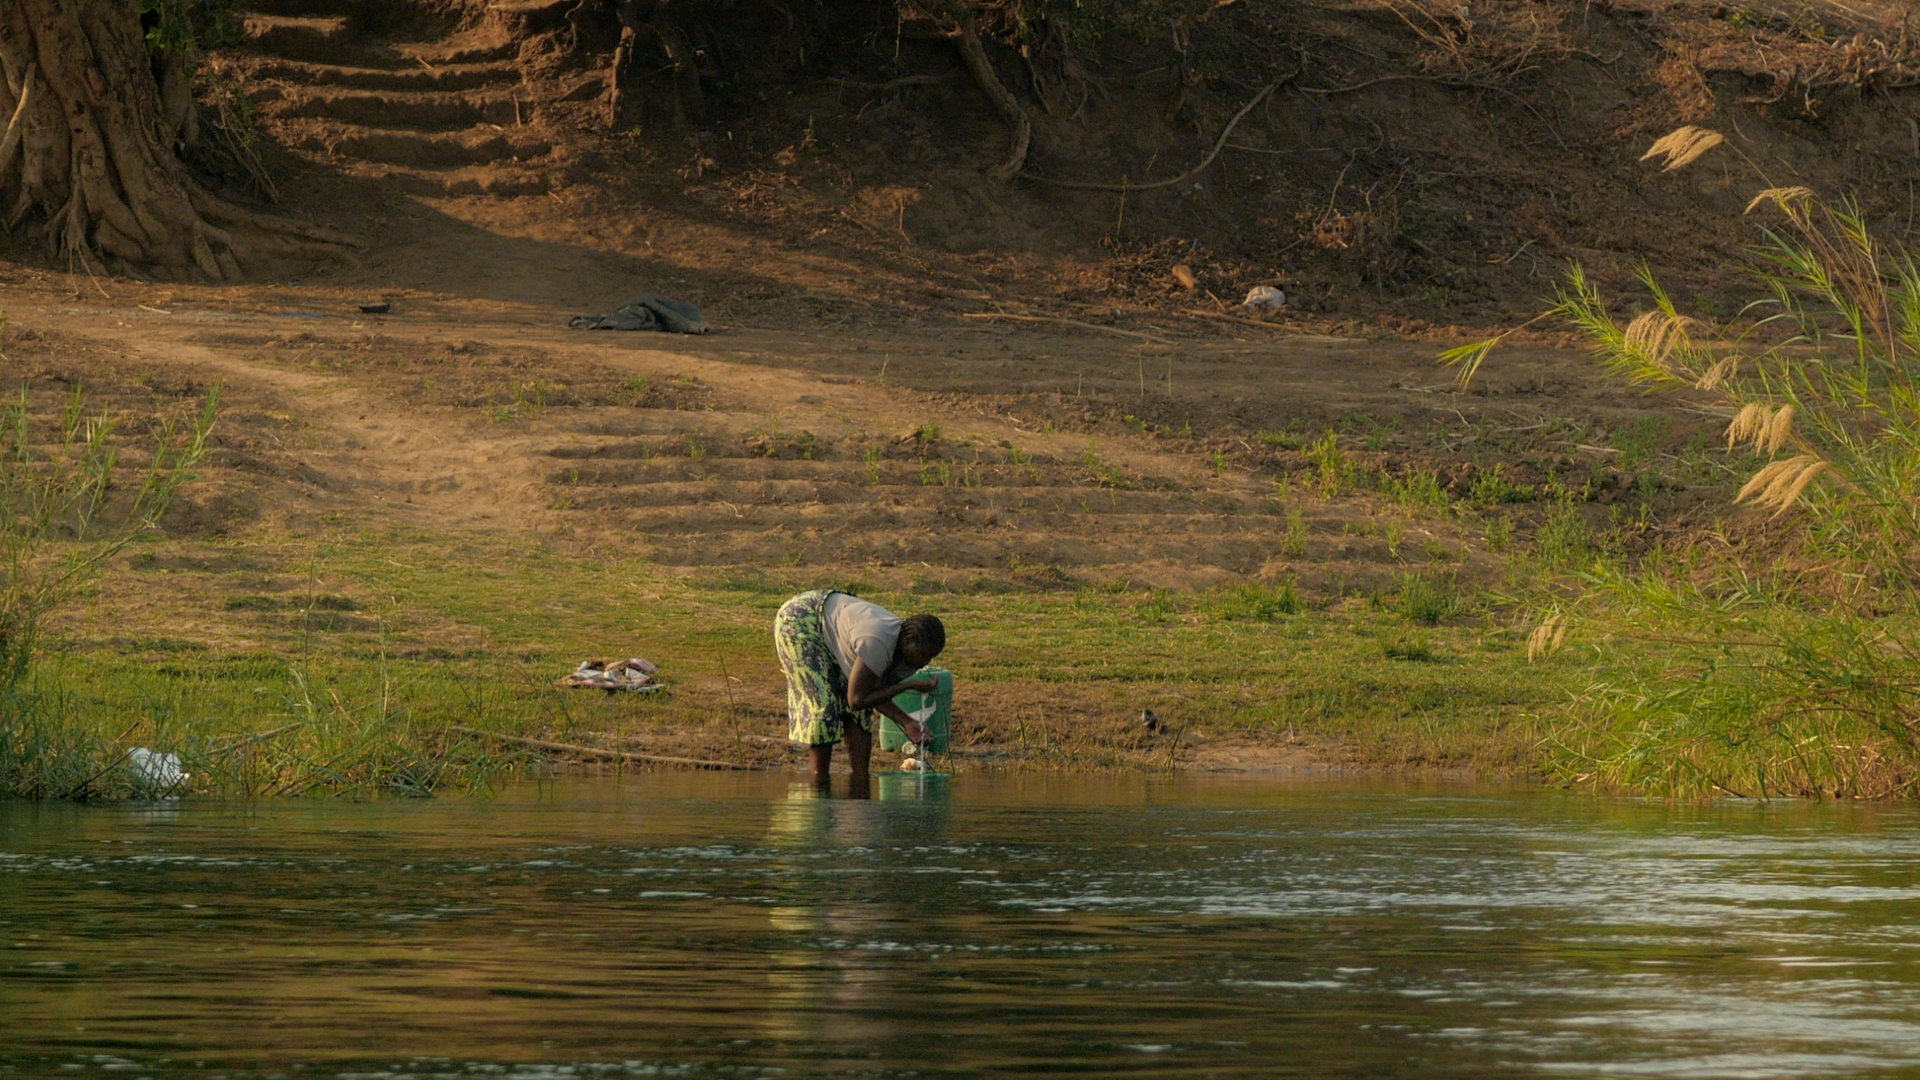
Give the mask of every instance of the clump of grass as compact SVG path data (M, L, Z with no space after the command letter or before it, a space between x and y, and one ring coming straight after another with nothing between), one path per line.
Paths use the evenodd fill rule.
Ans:
M1495 515L1486 521L1484 535L1488 550L1496 554L1504 552L1511 543L1512 535L1511 521L1507 517Z
M1593 553L1593 539L1590 527L1577 505L1570 499L1563 499L1554 506L1535 534L1534 555L1541 565L1554 569L1575 569L1588 561Z
M1435 473L1429 470L1415 470L1400 478L1385 477L1382 484L1383 491L1395 502L1410 509L1440 509L1448 506L1448 498Z
M1302 511L1296 508L1289 508L1286 514L1286 531L1281 544L1282 554L1297 558L1306 555L1309 532Z
M1349 491L1355 484L1357 470L1338 447L1337 434L1330 432L1309 447L1307 453L1316 471L1318 485L1323 496L1332 497Z
M1588 591L1556 611L1535 635L1536 654L1580 635L1581 626L1602 630L1608 659L1577 716L1549 739L1549 766L1569 782L1680 795L1733 794L1871 797L1920 791L1920 653L1912 645L1920 611L1920 371L1920 268L1910 253L1882 246L1856 204L1826 202L1809 189L1767 187L1747 209L1771 216L1755 263L1766 292L1730 324L1716 325L1683 314L1650 273L1641 275L1655 304L1622 326L1577 266L1551 314L1574 325L1610 373L1634 385L1706 396L1727 416L1726 444L1747 478L1732 500L1755 510L1729 524L1735 541L1766 531L1766 544L1705 545L1665 553L1628 569L1596 566L1586 574ZM1649 151L1679 167L1724 143L1718 134L1688 127ZM1619 663L1614 647L1637 640L1659 643L1656 662ZM1446 355L1469 378L1495 342L1482 342ZM1552 546L1570 553L1571 539L1555 539Z
M1413 622L1431 626L1460 615L1466 609L1466 597L1452 576L1407 574L1401 577L1398 593L1388 605L1392 610Z
M1158 624L1169 622L1175 613L1174 601L1171 593L1166 590L1155 589L1150 591L1146 599L1134 608L1135 615L1142 622Z
M1132 485L1125 474L1100 456L1093 441L1089 440L1088 445L1082 454L1081 463L1089 472L1093 481L1100 486L1112 489L1129 489Z
M450 671L400 686L383 671L337 671L276 665L283 686L275 701L244 716L209 715L191 699L198 687L179 687L144 702L145 715L116 733L103 725L104 715L86 710L72 693L47 692L19 722L35 753L7 775L5 791L16 796L64 798L143 798L191 795L252 798L321 795L355 797L427 797L449 788L470 793L488 788L501 773L536 762L526 753L454 729L486 730L523 720L526 701L507 701L484 679L464 679ZM186 778L163 786L131 764L130 750L137 742L176 756Z
M1276 587L1259 582L1249 582L1233 586L1217 593L1211 599L1209 611L1213 619L1223 621L1240 620L1271 621L1281 616L1297 614L1305 608L1293 580L1289 578Z
M61 796L86 779L77 772L92 769L106 747L99 733L66 723L66 701L56 691L37 689L31 679L49 615L87 589L112 557L155 527L206 452L218 407L217 390L208 395L196 417L174 416L161 421L147 445L145 464L123 469L114 420L107 414L88 415L81 391L77 387L50 431L34 422L31 395L25 388L0 411L0 791Z
M1537 492L1530 486L1516 485L1503 476L1504 465L1496 464L1490 469L1481 471L1476 474L1469 488L1468 498L1473 502L1485 505L1529 502L1537 498Z
M1383 654L1389 659L1418 662L1431 662L1437 659L1431 637L1425 633L1415 632L1398 635L1382 643Z

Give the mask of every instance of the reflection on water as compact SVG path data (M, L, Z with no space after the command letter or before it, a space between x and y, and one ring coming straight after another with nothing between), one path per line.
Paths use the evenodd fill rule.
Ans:
M1016 1074L1369 1077L1410 1075L1853 1076L1920 1072L1920 816L1905 808L1730 804L1685 809L1541 793L1244 782L876 777L868 800L771 777L663 776L519 791L482 803L102 806L0 805L0 1076L121 1070L137 1076L674 1076Z

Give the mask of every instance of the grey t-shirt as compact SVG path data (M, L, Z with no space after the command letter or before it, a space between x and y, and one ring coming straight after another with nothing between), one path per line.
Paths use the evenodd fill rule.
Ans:
M849 594L835 592L823 604L822 622L826 640L843 674L850 679L856 657L885 680L893 663L903 620L884 608Z

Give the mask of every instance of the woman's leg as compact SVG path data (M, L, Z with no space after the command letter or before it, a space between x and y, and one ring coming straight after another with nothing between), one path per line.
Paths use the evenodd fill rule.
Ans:
M859 722L851 720L844 725L844 737L847 747L850 765L856 778L864 778L869 774L870 760L873 743L873 735L862 727Z
M830 776L831 758L834 744L818 745L809 747L813 779L818 783L827 782Z

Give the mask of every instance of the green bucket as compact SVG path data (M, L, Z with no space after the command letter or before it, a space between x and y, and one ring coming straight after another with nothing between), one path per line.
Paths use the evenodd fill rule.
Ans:
M939 684L932 693L909 691L897 695L893 700L895 705L908 715L921 719L934 739L929 748L936 753L945 753L950 745L953 690L952 672L936 667L928 667L916 674L936 676ZM909 744L905 734L900 726L887 717L879 717L882 750L894 752Z

